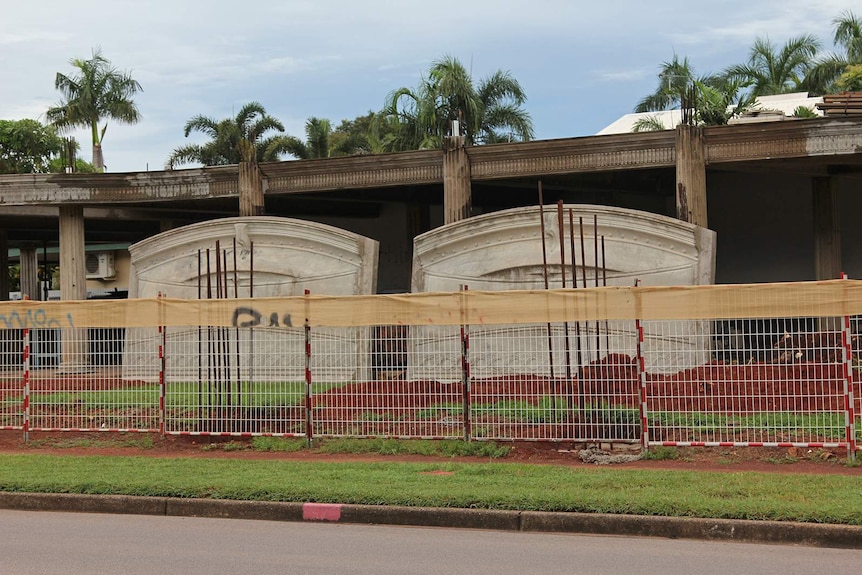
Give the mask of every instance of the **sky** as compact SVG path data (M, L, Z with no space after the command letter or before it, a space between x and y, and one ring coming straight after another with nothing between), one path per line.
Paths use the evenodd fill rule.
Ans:
M663 0L647 3L640 0L449 0L254 0L247 3L221 0L97 0L19 2L4 0L0 22L0 119L45 119L45 110L61 101L53 82L57 73L74 74L70 58L89 58L97 46L117 69L130 72L144 89L135 98L143 119L133 127L109 121L103 145L107 172L161 170L171 152L178 146L206 141L199 133L185 139L182 128L191 117L201 114L220 120L234 115L246 102L257 101L284 124L287 133L304 139L304 122L312 116L330 119L334 125L381 108L388 93L401 87L414 88L431 63L446 55L457 57L478 81L498 70L510 71L528 95L527 105L538 140L592 135L633 109L639 100L656 89L660 66L675 56L688 57L697 74L714 73L745 60L756 37L767 38L779 47L791 37L810 33L821 40L824 52L832 50L833 19L855 5L847 0L722 0L704 3L687 0ZM83 159L90 160L90 132L78 129L69 133L79 139Z

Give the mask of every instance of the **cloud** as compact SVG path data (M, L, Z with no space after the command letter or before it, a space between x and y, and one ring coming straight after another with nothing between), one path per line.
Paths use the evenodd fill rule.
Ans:
M36 17L31 4L7 2L0 24L0 46L10 55L0 59L0 118L39 117L60 98L52 84L57 71L69 72L68 59L87 56L96 44L118 69L130 70L145 90L137 99L143 115L143 123L133 127L110 126L107 147L112 171L140 169L162 163L174 147L185 142L181 128L191 116L201 113L221 119L249 100L259 100L297 136L309 116L328 117L335 122L379 108L388 92L402 86L414 87L431 62L447 53L460 59L478 79L498 69L510 70L524 86L537 134L552 137L584 135L630 111L637 101L655 88L655 73L674 53L689 56L698 73L710 73L743 60L756 36L766 36L779 45L791 36L810 32L831 46L831 20L847 8L847 0L728 0L708 10L687 0L670 0L649 4L618 0L588 3L559 0L439 0L432 5L423 0L259 0L248 8L226 0L151 0L144 2L89 0L42 0ZM76 25L82 15L94 16L87 26Z

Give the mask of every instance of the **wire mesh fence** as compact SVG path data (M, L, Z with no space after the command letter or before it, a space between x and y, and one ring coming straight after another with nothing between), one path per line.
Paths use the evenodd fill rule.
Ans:
M748 319L599 319L522 323L432 325L428 323L359 325L238 324L234 314L234 325L72 327L59 323L49 327L0 329L0 429L32 431L133 431L184 434L248 436L445 438L639 443L645 446L800 446L859 449L862 406L859 322L855 316L806 316Z
M126 338L124 329L102 329L69 328L65 329L29 329L32 342L51 343L42 347L31 345L31 363L28 375L28 401L27 428L31 431L129 431L152 432L159 431L159 386L157 381L150 381L132 369L126 369L123 360Z

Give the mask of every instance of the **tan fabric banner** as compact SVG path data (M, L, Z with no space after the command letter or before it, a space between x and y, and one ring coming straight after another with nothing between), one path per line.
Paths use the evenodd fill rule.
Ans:
M617 287L536 291L466 292L360 296L306 296L275 298L204 300L150 299L82 301L34 301L0 302L0 329L90 327L224 326L249 327L302 327L307 319L310 326L363 326L397 324L409 325L512 324L609 320L666 320L781 317L827 317L862 314L862 280L830 280L815 282L668 287Z

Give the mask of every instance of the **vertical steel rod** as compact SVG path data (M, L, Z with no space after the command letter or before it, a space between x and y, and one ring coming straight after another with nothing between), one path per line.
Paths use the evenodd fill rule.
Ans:
M242 406L241 360L240 347L240 332L238 327L234 327L234 331L236 362L237 386L237 408ZM234 299L238 299L238 283L237 256L237 247L236 236L233 239L233 269L234 291Z
M249 331L249 384L248 388L249 398L247 405L251 406L255 373L254 374L255 360L255 328L250 326ZM254 243L251 239L249 242L249 298L254 299Z
M540 215L540 230L542 247L543 263L543 276L545 289L549 290L549 284L547 258L545 232L543 204L542 182L538 181L538 191ZM547 322L547 333L550 377L552 381L555 380L553 354L552 329L551 323Z
M207 408L208 418L207 431L211 431L213 416L213 357L213 326L209 325L207 327L208 332L207 353ZM210 248L206 248L206 278L207 300L212 299L211 263L210 258Z
M583 223L583 217L579 217L580 242L582 261L581 269L582 271L582 281L584 288L587 288L585 247ZM585 340L587 342L586 349L586 361L589 365L591 361L591 353L589 349L589 326L588 322L585 322L586 331Z
M565 237L564 214L563 200L558 200L557 205L557 214L560 250L561 288L566 289L566 278ZM564 329L565 370L566 379L565 386L566 405L571 397L572 376L571 369L571 359L568 321L564 321L563 325Z
M202 381L203 377L202 370L202 354L203 356L202 344L203 332L201 324L198 327L198 380L197 384L198 426L201 427L203 416L202 411L203 407L202 396ZM202 298L202 256L201 251L199 248L197 251L198 262L197 287L197 294L199 302Z
M606 255L605 248L605 238L603 234L601 237L601 258L602 280L602 286L607 288L607 275L605 255ZM607 319L604 320L605 332L606 353L610 353L609 336L609 323Z
M585 406L583 390L583 376L582 349L583 345L580 328L581 324L579 318L575 323L577 347L578 383L578 402L579 408L582 412ZM575 236L575 231L573 210L569 208L570 249L571 254L573 287L578 288L577 265L576 259Z
M597 215L595 213L594 215L593 227L594 231L594 281L595 287L599 287L599 259L598 254L599 246L597 224ZM601 340L600 323L597 319L596 324L596 362L600 361L601 357L600 344Z

